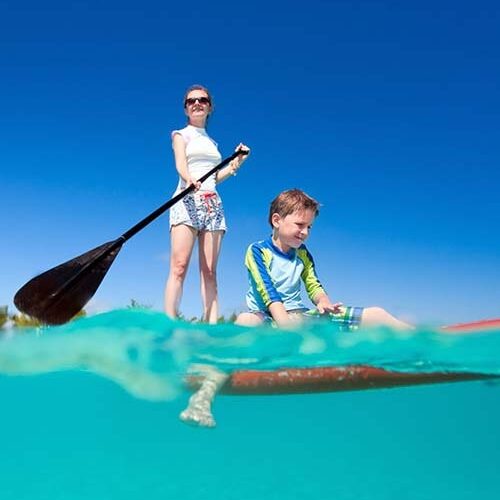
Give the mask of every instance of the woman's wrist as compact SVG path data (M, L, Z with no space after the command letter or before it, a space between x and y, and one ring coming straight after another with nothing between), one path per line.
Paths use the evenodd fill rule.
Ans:
M229 165L229 173L234 176L238 175L237 174L237 172L240 166L239 162L235 159L236 160L232 160Z

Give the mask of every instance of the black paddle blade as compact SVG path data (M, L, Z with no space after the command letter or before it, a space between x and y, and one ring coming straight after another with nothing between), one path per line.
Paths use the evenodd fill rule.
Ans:
M119 239L104 244L37 276L25 284L16 294L14 298L14 303L18 309L24 313L37 319L45 324L52 325L62 324L68 321L81 311L96 291L121 248L123 240Z

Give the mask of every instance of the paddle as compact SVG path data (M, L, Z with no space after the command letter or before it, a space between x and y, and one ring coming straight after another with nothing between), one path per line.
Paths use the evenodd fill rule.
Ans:
M75 316L81 310L94 294L105 276L124 243L188 194L194 190L194 185L191 185L158 208L119 237L95 248L39 275L27 282L16 294L14 298L14 303L19 310L37 319L45 324L52 325L65 323ZM198 181L203 182L238 156L249 154L245 151L237 151L202 176Z

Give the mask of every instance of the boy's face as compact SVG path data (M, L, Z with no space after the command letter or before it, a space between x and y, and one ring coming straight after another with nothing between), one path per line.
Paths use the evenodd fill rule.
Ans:
M272 223L275 230L275 237L285 252L292 248L297 249L304 243L308 236L315 218L315 212L312 210L300 210L283 217L276 213L273 214L271 218Z

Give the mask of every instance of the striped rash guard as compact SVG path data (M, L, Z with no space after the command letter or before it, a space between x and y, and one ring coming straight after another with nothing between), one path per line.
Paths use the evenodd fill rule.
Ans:
M271 238L257 242L250 245L246 253L245 264L248 269L250 288L246 296L246 302L249 309L254 312L258 311L267 313L270 304L274 302L282 302L287 311L306 308L301 298L301 281L303 281L309 297L313 302L317 295L325 292L316 274L313 258L304 245L285 253L274 245Z

